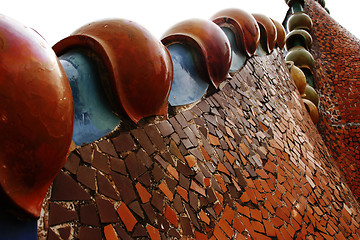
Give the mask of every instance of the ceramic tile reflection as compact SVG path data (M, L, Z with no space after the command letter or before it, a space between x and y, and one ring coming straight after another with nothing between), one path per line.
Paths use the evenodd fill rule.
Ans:
M201 70L197 68L196 58L196 53L190 47L180 43L175 43L168 46L167 47L170 53L173 62L174 68L174 76L171 91L169 97L169 102L171 106L178 106L193 103L199 100L206 92L208 88L209 84L201 73Z
M104 136L114 130L114 128L121 122L120 118L113 113L102 86L100 81L100 77L97 71L97 67L93 61L82 50L74 50L59 57L60 61L63 66L68 77L73 95L75 112L75 116L73 136L73 140L76 145L88 144Z

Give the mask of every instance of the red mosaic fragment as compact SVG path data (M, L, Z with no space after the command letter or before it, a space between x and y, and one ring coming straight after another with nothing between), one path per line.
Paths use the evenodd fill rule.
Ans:
M234 230L232 228L226 221L224 218L221 218L217 225L215 226L219 226L225 233L228 237L228 238L232 238L233 234L234 234Z
M147 225L146 228L148 233L149 233L151 240L161 240L161 239L158 229L157 229L150 225Z
M161 191L165 194L167 198L171 201L173 200L173 194L169 189L165 182L161 182L159 186L158 186Z
M178 221L177 216L174 210L172 210L167 204L165 207L165 211L164 215L168 220L171 223L177 228L178 226Z
M126 205L125 203L121 203L118 208L117 211L117 212L119 215L127 230L131 232L132 231L134 227L137 222L136 218L133 215Z
M147 191L145 187L144 187L139 183L138 182L135 186L140 197L143 203L149 202L149 201L151 198L151 194Z
M114 229L112 225L110 224L111 225L106 225L104 228L104 233L106 240L117 240L118 238Z

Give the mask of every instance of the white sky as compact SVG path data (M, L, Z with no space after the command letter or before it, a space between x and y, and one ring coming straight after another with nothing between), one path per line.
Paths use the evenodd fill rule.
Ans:
M159 39L166 30L173 25L181 21L191 18L198 18L209 19L212 15L221 10L227 8L239 8L251 13L262 13L282 23L288 8L284 0L192 0L180 0L176 1L166 0L129 0L125 1L117 0L62 0L58 1L48 0L30 0L26 1L10 0L5 2L1 3L0 13L15 19L25 25L31 27L41 34L51 46L69 35L78 28L86 24L100 19L109 18L122 18L134 21L142 25L146 28ZM331 16L360 39L360 28L355 18L358 14L360 4L360 0L326 0L326 5L331 12Z

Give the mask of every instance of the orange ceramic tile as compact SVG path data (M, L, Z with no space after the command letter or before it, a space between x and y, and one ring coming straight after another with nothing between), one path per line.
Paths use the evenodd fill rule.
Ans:
M114 229L112 225L111 224L104 227L104 233L106 240L117 240L118 238Z
M218 137L215 136L211 134L208 134L208 137L211 144L215 146L219 146L220 144Z
M208 237L204 234L197 231L195 231L195 234L196 240L208 240Z
M215 174L215 177L217 181L220 185L221 189L225 192L227 191L227 188L225 183L223 179L220 174Z
M271 237L275 237L276 235L276 233L274 227L270 221L269 220L265 220L264 218L263 222L265 229L265 233L266 231L267 236Z
M185 155L185 160L186 160L190 168L193 167L197 160L196 159L193 155L187 155L186 157Z
M188 191L183 188L180 186L178 186L177 189L177 191L182 198L187 202L188 202Z
M179 174L175 168L170 165L167 166L167 171L177 180L179 180Z
M211 184L210 178L204 178L204 181L205 187L209 187Z
M226 174L229 176L230 176L230 174L226 167L220 162L219 163L217 169L217 170Z
M252 218L260 222L261 222L263 218L260 210L254 209L251 208L250 211L251 218Z
M148 225L147 224L146 229L150 236L151 240L161 240L160 235L158 229L157 229L150 225Z
M237 231L239 235L240 232L240 234L245 230L245 226L243 224L239 219L238 217L235 217L233 222L233 226Z
M171 223L177 228L178 226L178 221L177 216L174 210L172 210L167 204L165 207L165 211L164 215L168 220Z
M220 227L225 233L228 237L230 239L231 239L234 233L234 230L232 228L227 222L224 218L223 216L218 223L217 225L220 226Z
M230 205L226 205L224 210L224 214L223 216L228 223L231 224L233 220L235 214L234 210L233 210L228 206Z
M242 149L246 156L249 155L250 151L249 150L244 143L240 143L239 145L241 149Z
M191 181L191 183L190 188L195 191L204 196L205 198L206 194L205 189L203 188L198 184L194 181Z
M215 226L214 231L213 233L216 238L216 239L220 240L218 239L228 239L228 238L225 234L220 228L218 224L216 225Z
M202 209L199 213L199 215L200 219L208 225L210 224L210 219L207 215Z
M223 210L223 208L221 204L220 203L216 203L214 207L213 208L217 215L219 216L220 214Z
M226 157L231 164L233 164L235 160L235 158L232 154L227 151L224 151Z
M158 187L159 187L159 188L167 197L171 202L173 199L173 195L171 191L169 189L165 182L161 182Z
M200 145L200 148L204 157L206 161L209 161L211 159L207 152L206 151L203 146Z
M139 183L138 182L135 186L138 192L142 202L144 203L149 202L150 198L151 200L152 195L148 192L147 192L146 188L145 188Z
M133 215L125 204L125 203L122 202L119 206L117 210L118 214L120 217L125 226L128 231L132 231L134 227L137 222L136 218Z

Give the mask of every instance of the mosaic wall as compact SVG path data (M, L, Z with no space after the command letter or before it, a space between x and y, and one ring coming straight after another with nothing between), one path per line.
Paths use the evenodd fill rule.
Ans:
M318 125L319 131L323 137L324 141L331 152L334 158L345 177L350 187L357 199L360 199L360 184L359 180L360 164L360 115L359 94L360 84L359 80L360 76L360 41L354 36L341 26L317 3L313 1L306 1L305 7L305 11L311 18L314 24L311 33L313 41L312 53L316 61L315 72L315 81L316 89L320 96L320 110L322 116Z
M281 53L276 48L270 55L250 58L242 69L226 81L221 90L203 99L189 109L181 109L166 120L121 132L116 136L86 145L72 152L65 166L55 180L44 203L42 216L39 221L39 238L56 239L185 239L349 239L359 239L359 207L347 185L342 180L341 175L315 126L312 122L290 77Z

